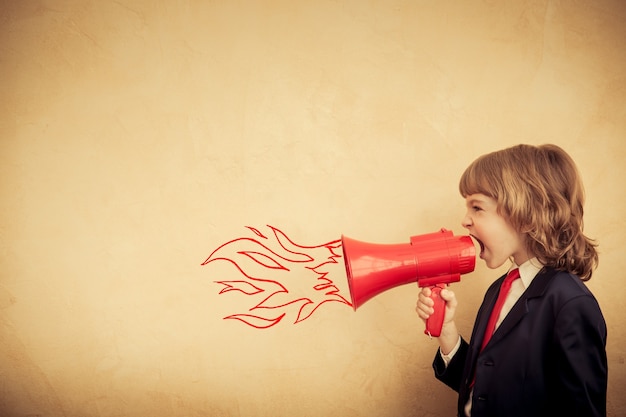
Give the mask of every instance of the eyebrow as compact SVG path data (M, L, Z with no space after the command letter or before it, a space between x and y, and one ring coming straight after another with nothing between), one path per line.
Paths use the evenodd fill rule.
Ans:
M486 202L485 200L473 198L471 200L467 201L467 205L480 204L485 204Z

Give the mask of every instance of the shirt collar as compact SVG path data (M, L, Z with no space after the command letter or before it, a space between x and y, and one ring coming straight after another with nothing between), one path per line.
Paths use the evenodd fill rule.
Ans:
M519 267L520 276L520 280L523 284L526 289L535 277L543 267L543 266L536 257L528 260L522 264L517 266L514 262L509 271Z

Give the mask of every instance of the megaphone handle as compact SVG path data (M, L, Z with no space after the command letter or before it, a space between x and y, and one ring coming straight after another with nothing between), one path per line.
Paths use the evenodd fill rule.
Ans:
M432 286L431 289L431 298L434 302L434 311L432 315L426 320L426 328L424 333L432 337L439 337L441 333L442 328L445 315L445 301L440 297L440 293L443 288L438 286Z

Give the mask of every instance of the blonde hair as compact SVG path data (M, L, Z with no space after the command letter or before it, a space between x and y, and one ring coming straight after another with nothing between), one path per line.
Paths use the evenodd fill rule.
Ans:
M473 194L479 193L489 196L497 201L498 212L518 231L526 235L526 247L545 265L573 273L585 281L589 280L598 263L597 244L583 234L583 222L584 188L577 168L571 157L562 149L555 145L532 146L528 145L518 145L513 147L483 155L472 163L465 171L460 179L459 190L463 197Z

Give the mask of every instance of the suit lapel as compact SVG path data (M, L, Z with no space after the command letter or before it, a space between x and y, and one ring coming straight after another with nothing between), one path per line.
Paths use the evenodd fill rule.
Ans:
M528 312L528 300L543 296L547 287L557 271L551 268L543 268L532 281L530 285L514 305L508 314L493 335L486 348L493 343L494 344L507 335ZM486 322L483 326L483 335L484 333L484 328Z

